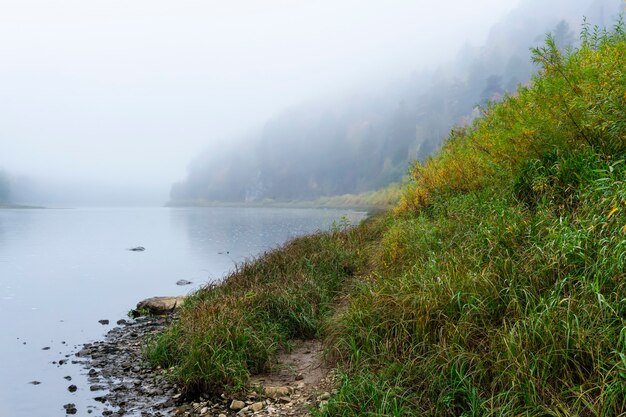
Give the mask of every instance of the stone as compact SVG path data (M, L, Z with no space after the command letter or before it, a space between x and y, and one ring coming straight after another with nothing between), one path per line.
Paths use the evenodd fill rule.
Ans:
M251 405L250 404L250 408L253 412L257 412L262 410L264 406L263 402L256 402Z
M231 403L229 408L234 411L237 411L242 409L245 407L245 403L243 401L237 400L233 400Z
M34 380L34 381L29 382L29 384L34 385L38 385L42 383L39 381Z
M192 284L192 282L184 279L183 279L176 281L176 285L180 286L184 286Z
M77 386L73 384L69 386L68 385L68 390L69 392L73 392L77 391Z
M68 403L63 406L66 412L66 414L75 414L78 412L74 403Z
M200 414L202 415L207 414L209 410L208 407L204 407L200 410Z
M140 252L145 251L145 248L141 246L137 246L137 247L130 248L128 249L129 251Z
M219 414L218 417L228 417L226 415L222 413L223 414Z
M284 386L281 386L277 387L265 387L264 389L265 395L271 398L277 398L290 395L290 391L289 387Z
M329 394L331 393L325 392L318 397L318 398L320 401L324 401L330 399L331 395Z
M164 297L153 297L139 302L137 305L136 311L140 313L146 311L152 315L163 315L171 313L177 308L180 307L186 298L186 296L168 296Z

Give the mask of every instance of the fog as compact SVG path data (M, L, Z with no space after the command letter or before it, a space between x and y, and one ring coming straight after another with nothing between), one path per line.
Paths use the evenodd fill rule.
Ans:
M483 43L490 27L516 5L518 0L432 1L403 0L381 1L345 0L300 1L292 0L244 1L80 0L3 0L0 4L0 167L25 187L34 191L36 203L72 204L141 203L160 204L167 200L171 183L184 177L191 160L204 148L218 154L225 142L241 137L290 105L316 97L340 94L395 79L417 69L431 68L454 55L462 45ZM25 200L29 196L16 191Z

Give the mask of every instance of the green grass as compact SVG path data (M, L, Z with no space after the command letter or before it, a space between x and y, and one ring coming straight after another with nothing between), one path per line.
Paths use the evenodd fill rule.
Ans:
M147 350L147 358L155 364L173 368L172 376L191 393L217 393L240 390L245 387L250 374L267 371L274 364L277 351L289 349L291 340L319 337L321 324L329 315L342 289L366 260L369 242L374 240L378 232L373 228L346 229L338 225L333 231L296 239L282 247L241 265L219 285L210 286L199 291L185 305L180 315L180 320L151 343Z
M200 290L183 311L179 321L150 345L147 356L155 363L172 368L172 375L192 393L245 389L249 375L270 369L278 353L297 338L324 338L329 359L340 371L338 390L317 416L626 416L626 66L626 36L621 24L613 32L583 31L581 49L563 55L550 40L533 55L544 68L531 84L494 105L470 128L454 131L438 155L412 169L413 178L396 209L357 226L302 238L243 266L220 285Z

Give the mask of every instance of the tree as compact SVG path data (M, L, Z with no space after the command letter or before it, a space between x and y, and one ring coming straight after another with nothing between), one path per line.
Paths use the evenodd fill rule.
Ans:
M574 34L565 20L561 20L554 29L553 34L555 44L560 51L563 51L568 48L572 46L576 39Z

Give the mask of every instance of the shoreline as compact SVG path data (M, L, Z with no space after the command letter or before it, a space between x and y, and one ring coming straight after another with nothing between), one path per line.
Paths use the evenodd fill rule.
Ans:
M324 407L335 384L335 376L332 371L321 364L323 353L321 343L315 340L299 341L289 354L284 354L273 373L253 376L251 385L256 390L233 394L222 394L218 397L209 397L186 398L176 385L168 380L167 370L152 366L145 360L144 349L150 337L166 329L169 324L176 320L176 313L158 316L143 316L132 319L122 319L100 340L84 344L75 355L83 364L83 368L88 378L89 387L77 387L92 392L94 401L101 404L88 407L87 413L100 412L102 416L116 417L129 416L154 417L177 416L193 417L202 416L228 417L239 416L291 416L295 417L310 416L310 409ZM82 411L75 408L73 404L65 404L67 415Z
M170 415L169 411L173 408L174 386L167 381L163 372L157 369L153 369L143 360L143 350L145 342L150 336L163 330L172 320L171 316L140 317L128 320L122 319L100 340L83 344L81 350L74 355L82 361L84 370L88 380L89 387L76 387L80 389L93 392L93 401L103 404L98 406L94 404L93 408L102 411L101 415L114 417L142 415L144 411L150 410L150 416L158 417ZM65 410L71 409L73 404L65 404ZM66 414L76 414L75 407L73 411ZM93 409L87 409L88 414Z

